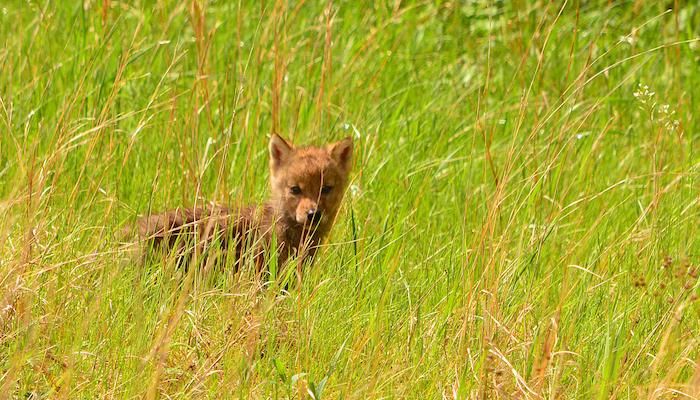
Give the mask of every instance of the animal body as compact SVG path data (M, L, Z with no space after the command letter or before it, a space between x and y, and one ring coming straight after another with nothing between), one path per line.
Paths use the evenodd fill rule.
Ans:
M236 256L234 263L239 266L246 257L252 257L259 272L266 264L268 255L277 255L278 266L284 265L289 258L296 255L304 265L312 263L319 244L331 230L347 186L352 165L353 140L349 137L323 147L308 146L299 148L274 133L269 142L269 160L271 200L263 205L240 206L215 206L180 208L144 217L137 221L140 239L150 252L161 251L166 255L173 254L180 263L189 263L194 257L207 262L225 263L229 257Z

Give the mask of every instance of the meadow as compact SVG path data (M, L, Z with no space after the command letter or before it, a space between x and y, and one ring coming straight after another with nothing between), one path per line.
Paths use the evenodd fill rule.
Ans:
M9 0L0 5L0 399L194 398L297 399L646 399L700 397L700 176L700 119L700 6L693 2L591 1L247 1L166 0L96 1ZM183 205L260 203L268 197L267 142L273 132L300 144L323 144L351 135L355 142L353 176L334 231L300 284L283 289L290 276L272 264L270 274L258 280L251 268L189 269L186 274L171 263L140 263L123 234L138 216Z

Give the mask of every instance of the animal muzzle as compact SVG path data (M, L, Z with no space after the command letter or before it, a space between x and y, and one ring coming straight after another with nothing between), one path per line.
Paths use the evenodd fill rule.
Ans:
M321 210L315 209L311 210L308 210L306 215L307 217L307 222L311 224L317 224L321 221L322 217L322 213Z

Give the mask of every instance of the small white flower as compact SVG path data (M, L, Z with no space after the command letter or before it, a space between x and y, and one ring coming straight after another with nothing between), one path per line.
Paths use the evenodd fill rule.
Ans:
M647 85L643 85L639 82L638 89L638 90L633 94L635 98L643 104L646 104L655 94L655 92L649 90L649 88Z
M631 45L634 43L634 39L631 34L630 35L622 36L620 38L620 42L625 42Z

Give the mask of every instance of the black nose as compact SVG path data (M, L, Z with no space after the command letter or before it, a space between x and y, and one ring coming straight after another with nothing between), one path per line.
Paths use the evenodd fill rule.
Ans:
M307 217L310 222L316 222L320 221L322 214L320 210L309 210L307 213Z

